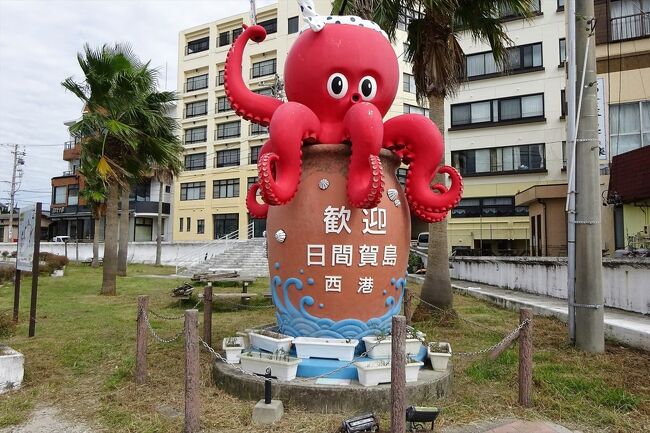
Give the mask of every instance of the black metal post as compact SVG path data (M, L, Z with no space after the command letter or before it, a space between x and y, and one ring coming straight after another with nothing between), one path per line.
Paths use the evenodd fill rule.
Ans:
M271 404L272 397L271 380L271 369L269 366L266 370L265 378L264 391L264 396L265 404Z

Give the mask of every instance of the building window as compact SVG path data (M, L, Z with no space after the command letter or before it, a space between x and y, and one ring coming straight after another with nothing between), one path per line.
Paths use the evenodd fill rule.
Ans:
M524 71L543 67L542 53L542 42L509 48L506 69L509 72L513 72ZM496 63L492 51L483 53L479 53L466 56L466 76L471 79L475 79L481 77L490 77L504 73L504 68Z
M216 161L216 166L217 168L233 166L238 166L240 162L240 151L237 147L237 149L231 149L219 151L217 152Z
M260 89L254 90L254 92L261 95L266 96L274 97L273 90L270 88L264 88Z
M165 193L171 193L171 185L165 185Z
M213 215L214 223L214 239L218 239L233 233L237 231L239 227L239 215L236 213L230 213L228 214L217 214Z
M566 97L566 90L562 88L561 93L561 118L565 118L568 112L568 105Z
M451 107L451 122L452 128L461 126L476 125L489 126L503 122L543 120L544 116L544 102L543 93L523 96L513 97L459 104L453 104Z
M507 174L545 170L545 144L532 144L528 145L510 146L493 148L452 151L452 164L464 176L479 176L495 174Z
M611 22L611 40L614 41L638 38L643 37L650 36L650 3L646 0L614 0L609 2Z
M271 19L259 22L257 24L263 27L266 31L267 35L272 34L277 32L277 20L278 19L275 18Z
M564 11L564 0L557 0L557 12Z
M198 153L185 155L185 170L189 171L196 170L201 170L206 168L206 153L204 152L202 153Z
M185 107L185 117L188 118L200 116L207 114L207 100L203 100L194 102L190 103L187 103Z
M237 121L217 124L216 139L219 140L229 138L240 137L240 127L241 123L239 120Z
M561 38L560 40L559 38L559 65L563 67L566 61L566 40L565 38Z
M230 34L229 30L224 32L220 32L218 37L219 47L226 46L230 44Z
M411 9L406 9L399 13L397 28L406 31L408 27L412 20L422 18L423 14L415 10Z
M255 78L265 76L272 75L276 73L276 59L270 59L261 61L253 63L251 70L251 78Z
M250 134L251 136L263 134L267 134L268 132L268 127L260 125L255 123L251 123L250 126Z
M183 232L184 228L184 220L181 216L181 218L179 218L179 231L182 232Z
M428 117L430 113L428 109L421 107L408 104L404 104L403 109L404 113L407 114L411 113L414 114L419 114Z
M522 18L522 16L512 9L509 5L504 3L505 4L500 4L498 12L498 17L505 20ZM541 9L540 0L530 0L529 11L533 15L537 14L541 14Z
M213 181L213 199L239 197L239 179L226 179L222 180L217 180Z
M247 180L247 190L250 190L251 186L259 181L257 176L254 177L248 177Z
M562 170L566 170L567 168L567 143L566 141L562 141Z
M259 154L262 146L254 146L250 148L249 160L249 164L257 164L259 158Z
M186 220L186 231L189 232L191 231L191 217L187 217Z
M153 218L146 218L136 217L134 223L134 241L138 242L145 241L151 241L153 232Z
M53 192L53 204L66 204L67 198L67 187L65 186L57 186L59 187L54 187Z
M205 220L203 219L197 219L197 234L204 234L205 232Z
M455 208L451 212L452 218L483 217L528 216L528 208L525 206L514 206L514 197L509 197L466 198L463 198Z
M129 197L129 201L144 202L150 202L150 197L151 181L149 180L137 184L132 188Z
M229 101L227 97L225 96L221 96L223 97L218 97L217 102L217 112L224 112L231 111L232 109Z
M290 17L288 20L288 34L298 33L299 29L299 18L300 17L296 16L294 17Z
M217 76L217 80L216 84L217 86L221 86L224 85L225 81L225 71L226 70L222 69L218 71Z
M234 43L239 36L243 31L243 28L239 27L241 28L234 29L232 32L232 42Z
M207 126L203 126L194 128L186 129L184 135L184 143L188 144L200 142L207 142Z
M200 52L205 51L209 49L209 37L205 37L203 38L188 42L186 49L186 55Z
M412 93L416 93L416 87L415 82L414 75L406 73L403 73L403 91L405 92Z
M205 181L197 182L181 183L180 201L194 200L198 200L205 199Z
M68 193L67 201L67 205L70 206L78 205L79 186L77 185L70 185L69 184L67 193Z
M612 155L617 155L637 149L641 147L650 145L650 100L631 103L619 104L611 104L609 116L610 124L610 144Z
M204 89L208 87L208 74L203 74L205 75L201 75L187 78L185 87L185 91L188 92Z

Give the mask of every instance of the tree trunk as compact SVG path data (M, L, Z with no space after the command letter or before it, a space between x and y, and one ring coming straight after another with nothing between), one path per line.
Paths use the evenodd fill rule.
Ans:
M161 263L161 252L162 244L161 246L162 238L162 218L163 200L163 196L164 184L162 180L159 180L158 212L157 218L156 239L157 244L156 247L156 254L155 265L160 267Z
M104 295L116 295L117 258L117 245L118 213L119 189L118 185L114 184L109 184L107 188L108 195L107 200L105 234L105 241L103 267L103 277L102 288L100 293Z
M93 248L93 256L91 264L91 267L95 268L99 268L99 248L100 228L101 216L98 211L95 215L94 222Z
M422 287L421 298L428 303L445 310L453 309L453 298L449 270L449 260L447 234L447 220L436 223L429 224L428 262L426 271L425 280ZM431 120L435 122L444 138L444 97L431 96L429 99L430 115ZM445 183L444 176L437 175L435 179L435 183ZM431 309L427 305L420 304L418 309L424 308ZM441 164L444 164L444 152L443 157Z
M122 188L121 197L121 208L119 230L119 246L117 266L117 275L122 276L127 276L127 270L128 245L129 235L129 199L130 191L128 187Z

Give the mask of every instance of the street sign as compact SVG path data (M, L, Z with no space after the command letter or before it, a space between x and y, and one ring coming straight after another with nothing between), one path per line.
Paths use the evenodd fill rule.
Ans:
M40 234L40 228L36 227L36 205L32 205L20 209L19 224L18 248L16 265L18 270L30 272L32 271L33 264L34 246L36 236Z

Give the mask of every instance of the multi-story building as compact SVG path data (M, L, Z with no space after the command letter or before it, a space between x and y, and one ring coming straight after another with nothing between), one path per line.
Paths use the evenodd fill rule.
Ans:
M84 177L78 171L80 164L80 159L83 146L81 140L71 136L69 141L64 144L63 159L68 162L68 169L59 176L52 178L52 197L50 209L51 227L51 236L70 236L70 239L89 240L93 238L94 232L94 220L90 206L79 193L84 187ZM155 241L155 228L157 224L158 206L159 188L164 187L162 208L163 218L163 239L171 240L170 216L171 212L172 185L160 184L154 177L141 182L132 188L129 205L129 241ZM101 219L100 234L102 240L104 236L104 219ZM71 126L75 121L65 122L66 127Z
M267 129L239 118L230 107L224 91L224 68L227 53L233 41L242 31L242 24L250 22L249 13L241 14L181 31L179 37L178 87L180 94L178 113L182 127L182 137L185 149L185 171L177 177L174 201L174 240L211 240L233 234L241 239L260 236L265 229L265 220L256 220L247 214L245 196L249 186L257 179L257 158L262 145L268 137ZM292 1L281 1L276 4L257 9L257 22L266 28L268 38L260 44L249 43L244 54L242 71L250 89L261 94L273 95L272 88L283 75L284 64L289 50L303 26L297 4ZM408 63L400 61L400 74L404 82L386 118L409 112L427 115L429 111L417 105L415 95L415 88ZM316 0L316 9L323 14L331 11L331 2L327 0ZM401 56L406 33L400 32L395 47L397 55Z

